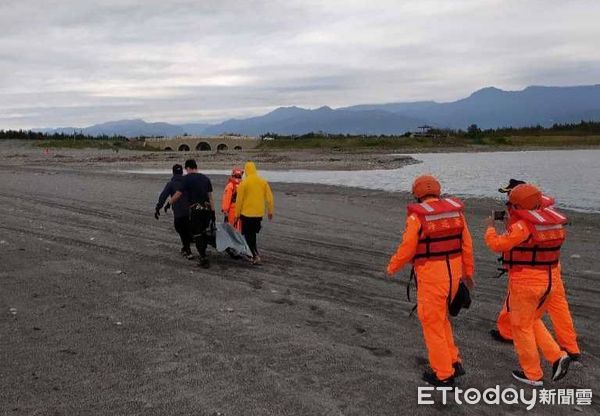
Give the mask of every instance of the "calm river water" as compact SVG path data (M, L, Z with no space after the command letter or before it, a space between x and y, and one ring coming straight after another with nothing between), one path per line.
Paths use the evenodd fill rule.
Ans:
M423 163L416 164L393 170L343 171L315 171L305 170L283 171L260 171L265 178L274 182L327 184L393 191L409 191L414 176L425 173L431 173L440 178L444 191L452 194L466 196L482 196L499 198L498 187L513 178L529 181L542 187L544 192L557 198L558 205L567 208L586 211L600 212L600 150L550 150L544 151L457 153L429 153L407 154ZM169 170L139 170L129 172L169 175ZM228 174L228 171L211 170L202 172L208 174Z

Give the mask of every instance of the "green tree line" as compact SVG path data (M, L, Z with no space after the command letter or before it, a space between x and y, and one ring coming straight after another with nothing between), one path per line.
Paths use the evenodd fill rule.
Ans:
M32 140L94 140L129 141L127 137L115 135L113 136L104 135L100 136L95 136L85 135L81 133L66 134L64 133L47 133L28 130L0 130L0 139Z
M475 124L470 125L466 130L458 129L448 129L432 128L428 130L426 134L435 137L448 137L473 139L487 137L494 138L516 136L538 136L569 135L580 136L600 134L600 122L594 121L582 121L578 123L555 124L550 127L544 127L540 125L516 128L512 127L505 127L493 129L481 129ZM300 135L284 135L270 132L260 136L263 138L268 137L278 140L321 139L325 138L337 140L342 139L389 139L410 137L413 133L409 132L403 134L393 135L344 134L331 134L323 132L312 132Z

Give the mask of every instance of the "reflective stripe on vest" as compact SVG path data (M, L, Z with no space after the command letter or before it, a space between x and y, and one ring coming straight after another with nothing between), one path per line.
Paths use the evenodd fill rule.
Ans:
M455 207L463 209L462 208L462 206L458 203L455 201L449 198L447 198L443 200L449 203Z
M425 220L428 221L433 221L446 218L452 218L459 217L461 213L457 212L446 212L448 213L443 213L431 215L428 215L424 216Z
M535 229L539 231L556 230L562 229L563 227L564 226L558 224L556 225L534 225Z
M546 219L544 217L534 210L529 210L529 213L533 216L539 221L542 222L546 222Z
M567 221L567 218L555 210L551 208L545 208L545 210L555 216L562 221Z
M435 211L433 207L432 207L428 204L425 202L419 204L423 207L427 212L433 212Z

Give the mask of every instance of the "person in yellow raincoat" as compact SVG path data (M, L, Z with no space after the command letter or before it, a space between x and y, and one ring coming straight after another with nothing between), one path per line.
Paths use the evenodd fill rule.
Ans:
M455 344L448 314L448 307L458 290L461 279L469 288L473 287L474 266L472 240L463 212L463 204L457 198L441 198L441 185L434 176L424 175L415 179L412 188L412 193L418 203L408 205L406 224L401 243L389 262L387 269L388 276L392 276L408 263L412 262L416 276L417 288L417 315L421 323L431 369L423 374L423 380L435 386L448 386L454 384L454 378L465 374L458 348Z
M241 220L242 226L242 232L253 255L252 264L260 264L261 261L257 245L257 234L260 232L262 219L266 210L269 220L272 220L274 212L274 200L272 191L267 181L258 175L258 172L254 163L249 160L244 166L245 177L237 188L237 196L235 208L235 221Z

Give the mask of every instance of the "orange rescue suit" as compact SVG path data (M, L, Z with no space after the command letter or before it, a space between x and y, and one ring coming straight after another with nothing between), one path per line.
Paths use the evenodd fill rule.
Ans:
M541 210L540 216L547 222L555 222L553 226L556 230L560 230L558 238L554 242L544 244L551 248L553 244L558 250L550 250L544 253L544 259L556 264L558 271L555 275L556 279L554 283L556 292L555 301L547 305L547 311L559 344L564 349L571 354L578 354L580 353L577 337L568 304L564 286L561 276L559 259L560 251L560 245L564 239L565 235L562 225L566 222L566 218L554 209L550 208L554 200L550 200L551 204L542 204L546 207ZM507 302L505 301L496 323L499 332L502 337L509 340L513 339ZM532 260L530 256L531 252L524 252L518 253L513 250L514 255L521 261ZM510 252L504 252L502 258L506 268L510 268ZM511 211L510 221L514 224L519 218L518 211ZM533 246L531 240L526 246ZM534 224L529 224L530 229Z
M567 218L550 207L534 211L518 210L510 210L510 224L506 234L498 235L494 227L489 226L485 234L485 242L492 251L503 253L503 259L508 260L509 292L505 306L508 312L515 349L521 366L526 376L533 381L543 378L538 348L549 362L553 363L564 354L545 326L541 319L544 313L549 310L561 310L560 315L569 314L560 274L559 253L565 234L564 226ZM564 324L560 318L556 324Z
M454 342L452 330L448 315L448 305L455 295L462 277L473 277L474 267L472 241L463 213L463 205L458 199L452 198L441 199L430 198L421 203L409 205L403 238L395 253L391 258L387 268L388 274L393 275L409 262L413 263L417 284L417 314L421 324L430 364L438 379L443 380L453 376L454 372L453 364L461 361L459 351Z
M239 231L241 232L241 221L237 221L234 225L235 219L235 207L237 196L237 188L241 181L242 180L238 178L230 177L228 182L224 190L221 209L223 213L227 216L227 222Z

